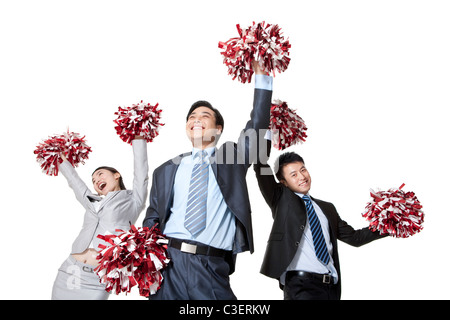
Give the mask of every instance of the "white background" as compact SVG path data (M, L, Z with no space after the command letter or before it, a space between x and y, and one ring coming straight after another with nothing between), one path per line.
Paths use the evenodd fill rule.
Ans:
M81 177L89 184L91 172L100 165L114 166L120 170L128 187L132 184L132 149L117 137L112 120L118 106L128 106L141 100L160 104L164 125L158 138L148 146L150 172L164 161L192 147L184 132L185 115L193 101L205 99L221 110L225 119L225 129L221 141L236 140L251 111L254 84L244 84L232 80L222 62L218 42L237 36L236 24L246 27L254 21L279 24L291 43L291 63L287 71L274 77L274 99L284 100L302 116L309 129L306 143L290 148L303 156L312 177L312 195L335 204L342 218L357 229L368 225L362 216L371 188L385 190L405 184L405 190L414 191L425 208L424 231L408 239L386 238L359 248L339 243L342 273L343 299L448 299L448 232L449 219L448 196L449 164L448 145L448 120L450 73L450 7L447 1L360 1L295 1L253 1L17 1L0 2L0 64L1 148L2 250L0 268L2 282L1 299L49 299L57 269L69 254L71 246L81 227L84 211L62 176L50 177L42 173L33 153L37 144L46 137L64 132L67 128L85 135L93 151L85 165L77 169ZM283 299L277 281L263 276L259 272L272 222L270 211L261 196L252 169L247 176L252 206L256 253L239 254L235 273L231 277L232 288L239 299ZM135 292L110 299L142 299ZM140 227L145 211L136 223Z

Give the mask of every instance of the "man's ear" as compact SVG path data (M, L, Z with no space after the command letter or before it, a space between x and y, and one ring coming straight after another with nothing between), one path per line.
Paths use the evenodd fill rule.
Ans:
M287 183L285 179L281 179L280 182L281 183L285 186L288 187Z
M217 131L217 135L221 135L223 130L223 127L221 125L217 125L216 127Z

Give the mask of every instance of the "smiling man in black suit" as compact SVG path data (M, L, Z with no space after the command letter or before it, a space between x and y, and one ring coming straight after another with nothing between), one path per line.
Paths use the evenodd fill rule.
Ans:
M274 220L261 270L264 275L279 280L284 293L284 300L339 300L341 296L341 277L337 241L338 240L357 247L383 237L377 232L373 232L366 228L359 230L355 230L343 220L339 216L333 204L311 197L309 193L311 186L311 177L301 156L292 152L288 152L281 155L277 160L278 168L276 176L279 184L275 179L268 164L259 163L254 165L259 186L263 196L271 209ZM270 140L267 145L270 151Z

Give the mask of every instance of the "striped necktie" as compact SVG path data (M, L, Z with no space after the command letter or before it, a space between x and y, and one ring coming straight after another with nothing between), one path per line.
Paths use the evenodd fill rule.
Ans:
M207 156L207 152L203 150L198 152L194 158L195 162L192 172L187 203L184 226L195 237L206 228L206 207L208 191L209 165L206 158Z
M314 209L313 205L309 196L303 196L302 198L304 201L306 206L307 214L312 234L313 238L314 246L316 255L319 260L325 265L329 264L330 258L327 246L324 238L321 225L318 217Z

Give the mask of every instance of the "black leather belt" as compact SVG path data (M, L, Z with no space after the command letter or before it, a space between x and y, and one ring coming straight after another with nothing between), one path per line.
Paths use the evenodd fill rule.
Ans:
M288 271L286 274L286 279L287 281L294 276L307 278L317 280L322 283L325 284L334 284L334 279L331 275L327 274L320 274L307 272L301 271Z
M220 249L205 245L197 244L192 244L179 239L171 238L170 237L168 245L173 248L177 249L183 252L196 255L203 255L219 257L223 257L232 252Z

